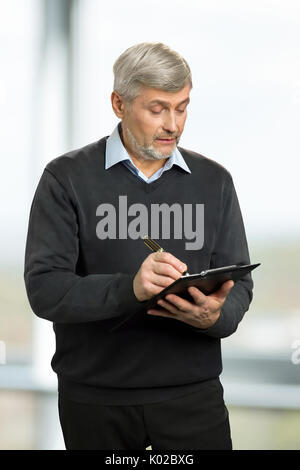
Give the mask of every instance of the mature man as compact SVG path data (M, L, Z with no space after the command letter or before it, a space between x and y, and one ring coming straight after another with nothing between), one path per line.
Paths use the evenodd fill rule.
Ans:
M216 293L206 296L195 287L189 288L189 298L169 294L157 309L147 310L145 301L179 278L186 269L192 274L208 268L250 262L241 213L231 176L221 165L201 155L177 146L185 124L192 85L191 71L186 61L176 52L161 43L142 43L129 48L119 57L114 66L115 82L111 99L113 109L120 122L110 136L50 161L42 174L31 208L25 259L25 281L29 300L35 315L53 322L56 336L56 350L51 364L58 377L60 420L67 449L144 449L150 445L155 449L231 449L230 425L219 376L222 370L220 339L234 332L251 302L253 285L250 274L234 284L228 280ZM163 247L165 252L150 252L141 239L147 233Z

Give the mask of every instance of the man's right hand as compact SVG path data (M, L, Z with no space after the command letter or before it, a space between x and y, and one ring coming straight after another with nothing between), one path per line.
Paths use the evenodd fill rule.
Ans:
M147 300L158 293L182 276L183 272L187 271L187 266L182 262L170 253L166 252L156 252L151 254L145 259L136 275L135 276L133 282L133 290L136 297L139 301Z

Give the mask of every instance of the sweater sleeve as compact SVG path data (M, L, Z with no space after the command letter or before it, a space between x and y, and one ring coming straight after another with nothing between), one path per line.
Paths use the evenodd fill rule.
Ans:
M211 259L211 268L237 264L250 264L247 241L241 212L233 181L229 174L223 189L224 194L219 227L215 245ZM228 296L221 310L221 315L215 324L206 329L197 330L212 337L221 338L229 336L236 331L239 323L248 309L253 297L252 290L254 286L250 272L243 278L235 283Z
M58 323L76 323L98 321L116 317L129 315L140 310L142 303L136 299L133 290L133 282L134 274L117 273L113 274L95 274L84 276L76 275L76 267L79 251L78 229L77 216L73 201L64 187L55 177L52 173L45 169L37 187L30 210L25 256L24 277L27 294L33 312L39 317Z

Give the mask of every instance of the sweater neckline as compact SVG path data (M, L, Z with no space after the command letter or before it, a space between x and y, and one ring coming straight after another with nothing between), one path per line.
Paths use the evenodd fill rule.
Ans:
M162 184L168 180L175 178L178 175L180 171L185 172L178 167L174 165L168 170L164 171L160 177L152 182L148 183L139 178L134 174L121 162L117 164L124 173L124 176L129 179L137 185L147 193L153 192L156 189Z

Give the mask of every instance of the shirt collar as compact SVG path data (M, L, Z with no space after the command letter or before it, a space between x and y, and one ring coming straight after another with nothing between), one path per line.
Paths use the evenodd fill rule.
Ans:
M134 163L125 148L120 137L119 129L121 129L121 122L116 127L113 132L108 138L106 144L105 169L108 169L114 165L122 161L127 160L135 167ZM176 146L173 152L166 162L163 168L165 169L169 169L175 164L180 167L186 172L191 173L191 171L187 165L183 157Z

